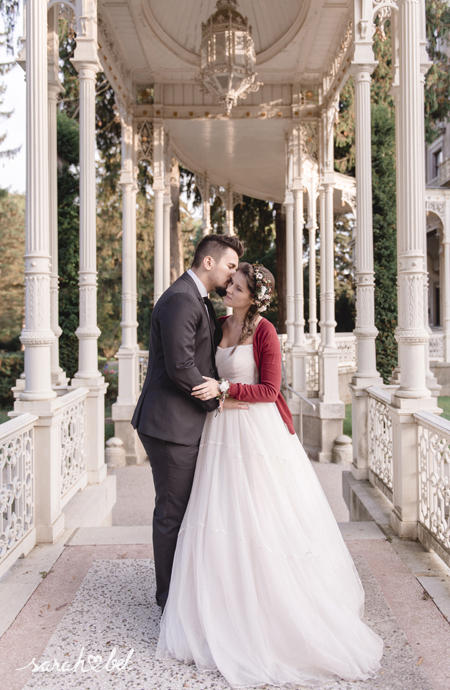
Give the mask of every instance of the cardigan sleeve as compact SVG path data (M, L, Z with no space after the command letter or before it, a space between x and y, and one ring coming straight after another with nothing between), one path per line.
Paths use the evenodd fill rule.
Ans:
M254 348L258 346L260 383L255 384L230 383L229 395L238 400L248 402L275 402L279 395L281 383L281 352L278 337L274 327L271 325L258 334L258 339L254 338Z

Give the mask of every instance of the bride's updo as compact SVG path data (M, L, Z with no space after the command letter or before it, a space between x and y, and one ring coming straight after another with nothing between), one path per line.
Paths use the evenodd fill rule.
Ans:
M265 283L273 296L275 285L275 281L274 277L270 271L262 265L258 264L256 270L254 265L247 262L243 262L239 264L237 271L244 275L249 290L252 296L258 301L257 289L261 286L257 283ZM252 335L255 329L257 317L260 311L264 311L266 306L261 307L259 304L251 304L248 310L244 322L241 334L236 345L241 345L244 341ZM263 275L262 280L256 278L256 272Z

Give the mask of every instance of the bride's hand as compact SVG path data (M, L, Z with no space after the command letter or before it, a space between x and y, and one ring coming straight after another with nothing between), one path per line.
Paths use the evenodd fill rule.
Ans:
M221 409L237 409L248 410L249 408L249 403L240 401L231 397L227 397L229 398L226 398L223 404L223 408Z
M202 400L208 400L216 397L219 391L219 382L215 379L208 377L203 376L206 382L194 387L192 391L191 395L198 398Z

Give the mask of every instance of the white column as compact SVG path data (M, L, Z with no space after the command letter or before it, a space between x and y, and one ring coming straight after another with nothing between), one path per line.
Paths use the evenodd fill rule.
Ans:
M170 244L171 222L171 209L172 205L170 193L170 184L166 189L163 202L164 208L164 223L163 256L163 292L170 286Z
M325 336L326 330L324 325L325 319L325 252L324 248L325 244L325 191L323 185L319 189L319 225L320 247L320 253L319 284L320 290L319 294L320 310L320 319L319 323L321 340L320 343L322 347L325 345Z
M80 108L80 263L79 276L80 298L80 324L76 332L79 342L79 368L74 378L85 379L95 379L101 377L98 367L98 347L97 343L100 331L97 325L97 282L96 259L96 191L95 168L95 80L99 66L92 62L81 62L74 60L79 76Z
M444 299L443 310L444 349L444 361L448 363L450 362L450 238L446 237L443 242L444 259L443 264L444 270L442 278L443 286L443 295Z
M47 92L47 0L36 0L27 8L26 27L26 62L27 76L26 80L27 128L26 166L27 175L25 261L25 326L21 335L21 341L25 347L24 367L25 371L25 388L20 395L20 400L28 401L53 399L56 395L51 386L51 347L55 338L50 323L50 283L51 267L49 227L48 111Z
M375 326L373 246L372 201L371 122L371 104L370 95L371 73L375 67L374 63L354 66L355 94L355 137L356 159L356 201L357 205L356 222L356 268L355 275L357 308L355 333L357 340L357 370L353 378L365 380L360 383L365 386L380 384L381 380L376 368L376 359L375 340L378 332Z
M415 0L398 0L399 83L396 107L397 129L397 237L399 300L398 309L398 327L396 333L401 361L400 386L392 396L391 414L393 423L393 511L390 518L390 524L399 535L405 538L416 538L419 515L417 430L411 413L419 409L434 409L435 405L426 386L425 354L423 349L428 346L428 333L424 326L424 287L426 275L425 243L426 239L424 157L423 94L421 80L421 4Z
M74 57L72 61L78 72L79 77L80 135L80 262L79 277L80 309L79 326L76 332L79 342L79 368L72 382L72 387L87 387L89 392L86 402L86 463L89 483L101 483L106 477L106 466L104 460L104 396L107 386L102 375L98 370L98 339L100 332L97 322L96 220L95 127L95 92L96 74L101 69L97 54L97 4L95 0L81 3L79 9L84 15L78 17L77 43Z
M309 242L309 329L309 335L315 339L317 335L317 309L316 286L316 199L316 191L314 187L308 196L308 223L307 223Z
M122 192L122 317L121 325L122 331L122 342L117 354L118 362L118 401L112 405L112 416L114 423L114 434L124 442L127 464L140 464L143 460L143 452L137 435L130 423L139 394L138 385L138 365L139 349L137 341L137 295L136 272L136 195L137 191L136 174L134 167L134 142L132 113L122 109L122 167L120 181Z
M202 192L202 235L205 236L211 233L212 228L211 227L210 206L209 199L209 189L210 189L208 176L205 174L204 180L204 184Z
M295 338L294 333L294 205L292 193L288 193L284 203L286 218L286 313L287 339L286 344L292 346Z
M58 38L59 20L58 8L54 6L48 11L48 130L49 174L49 217L51 268L51 277L50 290L51 296L50 313L51 327L55 337L51 347L51 375L53 384L62 387L67 385L68 380L59 364L59 337L62 331L59 325L58 289L58 204L57 181L57 110L58 94L64 90L58 77L59 67L59 42Z
M355 275L356 291L356 326L355 331L357 346L357 370L352 378L350 386L352 397L352 424L353 456L352 473L356 479L368 479L369 452L368 407L369 401L366 387L373 385L382 385L382 380L376 369L376 357L375 340L378 332L375 326L373 244L371 135L371 99L370 94L371 74L376 65L372 62L353 65L355 89L356 199ZM372 48L370 43L370 55L372 55Z
M235 235L234 226L234 196L233 191L230 184L227 190L226 216L225 234L230 235Z
M294 286L294 314L295 318L294 325L294 345L299 346L304 346L304 303L303 278L303 189L294 189Z
M325 347L331 348L335 348L335 302L334 279L334 218L333 203L334 187L333 183L324 183L325 197L325 226L324 259L325 269L324 273L325 291L324 297L325 317L324 323L325 335Z
M164 146L165 139L164 128L162 122L155 120L153 131L154 138L153 147L153 166L154 218L155 229L154 232L154 305L164 291L164 197L165 191Z
M399 93L397 115L399 120L397 150L397 232L399 299L398 327L396 336L401 354L401 384L395 395L399 407L401 399L412 399L429 398L429 392L426 386L424 348L428 346L428 334L424 326L423 312L424 308L424 284L426 271L425 252L426 225L424 195L425 191L424 160L423 104L421 81L420 56L420 4L415 0L399 0Z

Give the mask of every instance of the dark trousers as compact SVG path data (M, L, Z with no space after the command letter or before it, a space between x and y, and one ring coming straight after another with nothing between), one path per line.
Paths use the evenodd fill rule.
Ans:
M152 470L156 496L153 518L153 545L156 579L156 600L159 606L164 608L168 595L173 562L179 530L185 513L191 491L199 447L199 441L194 445L179 445L137 432L149 459Z

